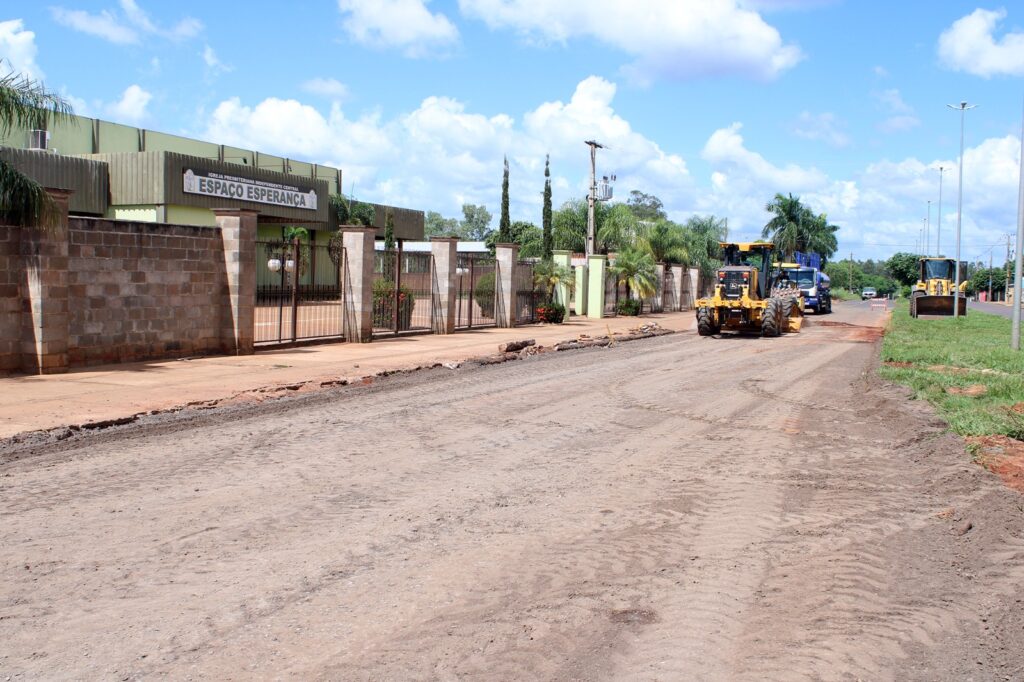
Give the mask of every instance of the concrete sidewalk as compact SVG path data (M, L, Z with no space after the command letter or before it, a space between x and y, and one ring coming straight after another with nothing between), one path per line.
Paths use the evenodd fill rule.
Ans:
M595 320L575 317L562 325L532 325L508 329L480 329L448 335L420 335L377 340L368 344L337 343L258 352L249 356L222 356L125 364L87 368L57 375L21 376L0 379L0 439L31 430L123 418L137 413L228 399L250 391L255 392L305 382L360 378L385 370L397 370L435 363L453 362L496 353L499 344L513 340L533 338L542 346L573 339L580 335L599 336L622 331L653 321L665 328L683 332L694 327L693 311L681 312Z

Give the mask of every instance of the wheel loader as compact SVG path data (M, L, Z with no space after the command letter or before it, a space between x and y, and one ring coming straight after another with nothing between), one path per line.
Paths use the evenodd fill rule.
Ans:
M950 316L954 315L954 301L958 299L959 315L967 315L966 299L963 294L967 285L967 281L961 282L959 298L954 295L955 262L953 259L924 257L919 260L919 281L915 284L910 297L910 315L915 318L921 315L935 315Z
M699 299L695 304L699 336L713 336L723 331L754 332L766 337L774 337L788 331L799 331L802 320L803 302L796 282L791 282L784 273L775 274L772 256L774 245L768 242L736 243L720 242L723 264L717 271L714 291L712 296Z

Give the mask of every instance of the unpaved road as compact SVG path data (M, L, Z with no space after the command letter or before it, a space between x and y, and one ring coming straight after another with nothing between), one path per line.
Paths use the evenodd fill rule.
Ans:
M871 378L881 313L849 305L800 334L776 339L675 336L464 371L437 370L239 413L213 412L189 424L131 429L34 454L0 466L0 679L661 679L1020 680L1024 674L1024 552L1022 498L973 463L923 406Z

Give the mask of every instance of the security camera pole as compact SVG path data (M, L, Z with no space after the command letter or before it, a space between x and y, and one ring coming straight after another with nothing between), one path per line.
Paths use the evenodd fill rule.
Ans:
M588 216L586 246L586 257L596 254L596 233L595 204L597 200L596 165L596 149L606 147L597 141L591 140L584 143L590 147L591 169L591 176L590 191L588 195Z
M954 299L954 318L959 318L960 280L960 251L962 216L962 198L964 154L964 120L966 110L974 108L978 105L968 105L967 101L962 101L958 106L946 105L950 108L961 112L960 156L958 166L959 175L956 244L955 278Z

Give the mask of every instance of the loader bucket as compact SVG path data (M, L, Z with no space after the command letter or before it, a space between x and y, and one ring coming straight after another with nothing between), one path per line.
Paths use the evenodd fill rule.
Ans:
M800 331L804 317L800 315L794 315L787 318L787 327L786 331L790 333L795 333Z
M931 315L950 316L954 315L954 296L942 296L938 295L932 296L925 295L916 298L916 311L918 315ZM959 299L959 314L962 316L966 315L966 299L962 295Z

